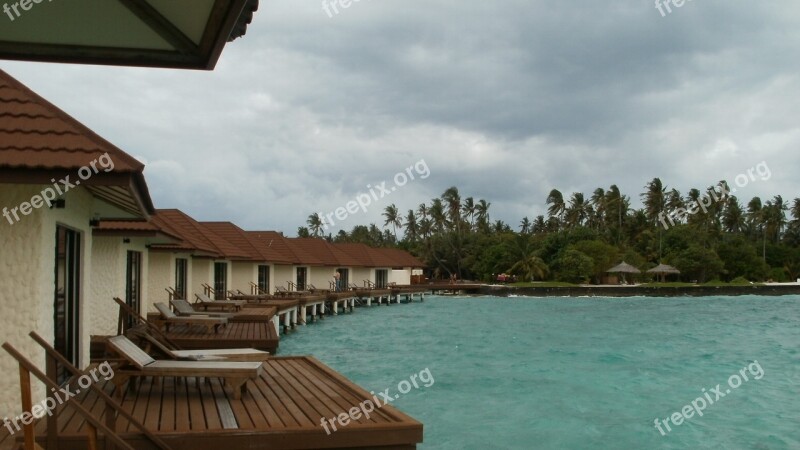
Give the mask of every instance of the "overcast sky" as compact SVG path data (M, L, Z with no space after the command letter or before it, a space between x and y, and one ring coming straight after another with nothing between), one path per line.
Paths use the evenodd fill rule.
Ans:
M383 221L379 214L392 202L404 213L455 185L463 195L489 200L491 220L502 219L516 228L524 215L532 218L546 211L545 198L550 190L590 192L616 183L638 205L643 186L655 176L684 193L691 187L703 188L766 162L772 177L758 177L736 193L745 203L752 195L799 197L800 139L800 4L791 0L765 1L692 0L662 16L651 0L606 1L474 0L361 0L329 17L318 0L263 0L245 37L227 45L214 72L1 62L0 67L148 166L145 174L156 208L179 208L199 220L229 220L247 229L277 229L293 235L312 212L327 214L384 181L391 188L395 174L423 160L431 174L422 180L414 168L415 179L331 229Z

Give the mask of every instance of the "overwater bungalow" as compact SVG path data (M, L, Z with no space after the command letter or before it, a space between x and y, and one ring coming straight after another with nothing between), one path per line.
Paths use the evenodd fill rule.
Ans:
M283 244L289 252L264 253L265 234L254 234L245 242L233 224L202 224L178 210L155 210L149 195L142 164L0 70L0 204L3 208L0 224L0 275L9 287L3 297L3 323L0 333L6 351L0 355L0 371L21 376L0 379L0 404L8 418L31 412L34 402L46 401L51 389L77 379L75 368L90 367L90 337L114 334L122 323L113 296L139 315L153 312L152 305L173 296L184 297L210 286L216 297L227 297L229 287L258 282L259 266L269 265L270 279L278 279L279 266L288 267L300 291L311 281L328 281L338 267L354 265L340 254L332 266L324 263L329 254L304 245ZM326 418L337 417L373 396L311 357L273 357L263 363L241 392L224 387L222 372L189 372L191 364L178 364L175 373L137 377L115 389L113 378L99 384L100 390L86 390L23 430L12 425L1 429L0 448L18 448L25 438L26 448L58 442L60 448L85 448L114 442L119 448L200 448L224 445L240 448L414 448L422 439L422 424L387 405L331 434L320 425ZM185 349L251 346L254 326L274 330L273 322L252 313L243 321L231 320L219 333L174 327L168 337Z

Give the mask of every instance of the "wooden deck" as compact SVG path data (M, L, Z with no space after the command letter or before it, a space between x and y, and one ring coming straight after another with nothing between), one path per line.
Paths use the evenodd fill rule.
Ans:
M276 354L279 344L279 336L273 321L260 321L256 322L235 322L229 323L218 332L209 333L197 327L175 326L165 335L183 349L213 349L236 348L253 348L270 352L272 354Z
M233 317L229 319L229 323L244 322L259 322L272 321L273 317L277 315L277 308L273 307L261 307L253 308L246 305L239 312L235 313Z
M14 450L19 447L20 442L17 441L14 436L11 435L7 428L3 427L0 431L0 450Z
M387 288L388 289L374 289L364 288L362 289L358 289L354 291L359 300L366 301L367 306L370 306L374 302L381 304L385 301L390 304L392 300L392 290Z
M355 301L358 297L355 291L344 291L342 292L329 292L326 297L331 306L330 308L332 315L337 315L339 311L340 305L346 313L349 306L351 313L354 309Z
M389 405L374 409L369 418L362 416L328 435L321 424L323 418L330 419L350 410L373 396L364 390L312 357L275 357L265 362L266 373L258 379L247 383L248 390L239 401L223 389L221 380L214 378L205 381L189 378L176 383L175 379L167 378L158 384L146 377L136 388L125 391L122 406L175 450L216 449L315 449L338 448L414 449L423 439L423 425ZM87 444L85 432L86 422L67 405L58 414L59 446L61 450L85 449ZM149 449L154 447L127 421L119 417L114 429L136 449ZM107 420L103 403L94 392L82 392L80 402L105 424ZM43 446L46 421L41 420L37 426L38 441ZM107 382L104 388L109 394L113 389L113 383Z

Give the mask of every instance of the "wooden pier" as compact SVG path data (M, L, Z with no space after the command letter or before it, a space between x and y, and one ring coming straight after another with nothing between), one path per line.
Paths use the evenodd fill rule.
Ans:
M345 414L374 396L312 357L272 357L265 362L265 372L259 379L248 381L247 391L238 401L225 391L221 379L165 378L157 382L145 376L134 389L126 389L120 406L173 450L236 449L362 449L414 449L423 439L423 424L389 405L376 408L367 418L363 414L329 434L321 424L325 420ZM78 396L81 405L135 449L151 449L156 448L132 423L122 417L109 417L99 394L87 390ZM88 449L87 421L69 405L57 409L58 447L62 450ZM0 440L0 449L19 448L22 437L20 433ZM47 441L46 420L41 419L36 426L38 445L46 446ZM111 395L114 388L113 383L106 381L103 391ZM98 449L106 446L105 436L101 433L98 437Z
M259 322L237 322L229 323L217 333L205 331L196 327L174 327L165 335L176 344L185 350L200 349L253 348L266 351L275 354L279 346L279 335L273 321L261 321Z

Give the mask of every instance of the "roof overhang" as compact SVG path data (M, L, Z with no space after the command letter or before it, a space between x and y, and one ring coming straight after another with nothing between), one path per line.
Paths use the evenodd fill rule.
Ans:
M16 0L4 2L0 7L0 58L34 61L212 70L216 64L226 43L243 35L258 5L258 0Z
M15 184L29 184L52 185L54 179L61 188L70 189L79 185L87 189L93 196L118 208L136 217L148 218L155 210L142 174L137 173L114 172L98 174L85 180L78 180L76 174L63 170L54 170L44 169L34 170L0 167L0 179L2 183ZM70 188L61 183L67 183L72 185Z

